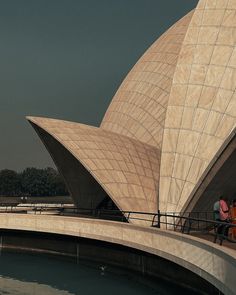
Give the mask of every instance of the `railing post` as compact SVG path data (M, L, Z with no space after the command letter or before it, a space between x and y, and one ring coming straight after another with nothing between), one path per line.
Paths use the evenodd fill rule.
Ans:
M176 222L175 217L175 211L173 214L173 221L174 231L176 231L176 227L175 220Z
M161 220L160 221L161 216L160 211L158 208L157 219L158 217L157 223L157 227L160 228Z
M129 222L130 214L130 213L129 211L127 218L128 223Z

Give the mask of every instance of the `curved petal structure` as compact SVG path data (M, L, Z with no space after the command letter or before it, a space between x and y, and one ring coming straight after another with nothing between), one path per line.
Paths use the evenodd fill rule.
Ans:
M201 179L202 175L216 155L235 127L236 117L236 51L235 47L236 35L236 1L214 1L200 1L190 23L183 43L175 73L166 115L164 136L162 150L160 180L160 208L165 211L180 211L189 201L190 196L195 187Z
M68 151L74 156L75 160L79 161L89 173L103 189L113 200L117 207L123 210L150 212L156 212L157 208L158 181L159 177L159 165L160 153L157 149L131 138L93 127L81 124L58 120L43 118L28 117L28 120L36 126L36 131L39 127L45 132L49 134ZM72 196L77 204L85 203L85 206L91 204L91 201L84 203L85 196L72 194ZM56 150L54 145L50 151L49 141L43 134L39 132L41 138L53 156ZM73 186L80 186L79 174L73 175L73 170L70 178L78 177L77 182L73 182L72 187L69 184L69 189L73 191ZM57 163L60 168L65 164L65 158L61 156L61 161ZM97 200L93 205L94 208L102 198L97 196ZM103 195L100 191L98 195ZM67 184L70 180L71 179L67 179ZM89 177L85 174L85 178Z
M236 0L200 0L196 9L185 16L160 37L145 53L130 72L118 90L109 107L99 128L64 121L42 118L28 118L44 142L65 179L75 203L84 206L96 207L107 194L121 210L155 212L158 208L163 211L183 211L193 207L200 208L211 194L210 189L214 190L214 194L222 193L227 186L227 178L220 190L216 183L228 166L235 170L235 160L236 89ZM231 181L234 177L232 173L226 173ZM229 194L236 186L231 184Z
M180 50L190 21L194 12L191 12L175 24L166 32L146 51L127 76L116 93L102 121L101 128L131 137L159 148L161 147L165 116L174 73L176 66Z

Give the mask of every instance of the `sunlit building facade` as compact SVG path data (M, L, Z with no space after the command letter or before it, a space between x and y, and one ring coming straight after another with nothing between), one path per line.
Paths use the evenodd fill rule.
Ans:
M210 209L221 193L230 198L236 193L236 155L235 151L236 101L235 87L236 83L236 0L200 0L196 8L171 27L146 51L126 77L112 100L99 128L61 120L33 117L27 117L37 132L64 178L71 195L76 205L82 208L97 208L106 200L110 199L122 211L156 212L158 209L166 212L178 212Z

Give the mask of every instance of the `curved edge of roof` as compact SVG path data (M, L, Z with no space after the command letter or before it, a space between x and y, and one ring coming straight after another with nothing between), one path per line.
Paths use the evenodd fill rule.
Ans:
M208 185L213 178L214 178L215 174L219 171L225 160L226 159L221 159L222 156L226 158L227 161L227 159L235 149L236 139L236 127L234 127L234 128L224 142L220 148L210 162L193 189L181 210L184 212L191 212L194 207L194 206L198 200L201 196L203 188L202 187L206 186L205 181ZM224 154L225 150L227 153L227 158ZM221 161L220 166L218 162L220 159ZM214 173L213 173L212 169L215 169ZM227 150L229 147L229 151Z
M100 127L115 133L122 134L151 145L160 148L162 145L162 135L164 128L164 119L168 104L170 92L171 91L173 78L178 60L180 51L190 22L194 14L195 9L193 9L177 21L158 37L144 52L130 70L125 77L115 93L103 117ZM131 76L144 74L146 73L159 75L159 80L149 84L149 91L145 87L140 89L140 83L148 84L145 78L137 78L139 83L135 86L132 86L132 90L127 90L127 86L137 81ZM151 102L156 104L162 111L159 116L155 115L147 108L143 107L143 98L138 100L134 104L130 99L135 92L137 97L137 95L146 97L148 100L147 106ZM164 69L160 72L152 70L147 71L143 67L139 68L142 64L150 62L160 66L168 65L169 69L168 73L164 73ZM141 119L138 120L138 115L140 111L147 116L153 121L152 126L152 130L150 130L150 126ZM160 54L164 56L162 61L152 60L152 55ZM147 95L153 87L158 90L158 94L152 95ZM163 84L169 84L167 87L162 85L164 79L169 79L169 83L167 81ZM181 39L182 36L182 41L177 43L176 40L177 36ZM176 47L172 51L169 49L170 45ZM119 96L126 96L126 98L121 100ZM125 123L122 124L122 120L121 116L125 119ZM132 128L126 128L128 122ZM172 60L175 55L175 61ZM119 94L123 91L123 95ZM155 131L159 128L159 132ZM132 129L137 131L132 132Z
M92 168L82 159L68 146L66 144L63 140L59 138L57 134L44 125L44 123L53 122L59 122L62 124L71 124L72 130L74 126L82 127L83 129L92 130L96 132L99 137L99 132L106 133L110 136L119 137L125 138L126 140L132 142L134 146L136 141L138 146L144 146L150 150L156 150L156 156L158 153L160 159L160 151L153 147L145 144L132 138L117 134L100 128L79 123L61 120L48 118L38 117L27 116L26 119L41 128L50 135L56 140L76 158L82 165L92 176L96 181L104 190L110 197L121 211L138 211L149 212L151 213L156 211L158 207L158 202L157 198L152 202L156 204L156 208L150 209L154 207L149 204L147 199L142 199L146 204L146 208L143 210L133 210L133 208L124 208L123 203L118 199L120 198L114 195L114 194L100 178L99 180L99 176L95 174ZM158 177L154 178L153 181L156 185L156 195L158 192L159 174ZM137 208L135 203L139 203L139 199L137 198L134 203L135 208ZM160 167L160 160L158 166Z
M44 127L37 122L37 119L53 120L55 120L47 117L40 117L26 116L26 119L30 122L34 123L35 124L41 128L46 132L48 133L56 140L61 144L65 147L64 148L68 150L83 166L92 176L102 187L106 192L112 199L116 205L121 211L122 209L117 202L112 197L112 195L110 191L106 188L102 182L101 183L94 174L81 159L79 159L77 155L60 140L56 135L49 131L44 128L46 127ZM69 121L67 122L73 123L75 123L71 121ZM80 124L86 126L88 125L82 124ZM91 127L93 127L92 125ZM94 128L96 128L95 126Z

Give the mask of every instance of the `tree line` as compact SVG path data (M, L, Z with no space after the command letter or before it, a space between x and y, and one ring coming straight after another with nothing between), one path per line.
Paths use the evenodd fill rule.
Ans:
M0 196L60 196L69 195L63 180L60 175L55 169L49 167L44 169L32 168L26 168L21 172L17 172L13 170L5 169L0 171Z

